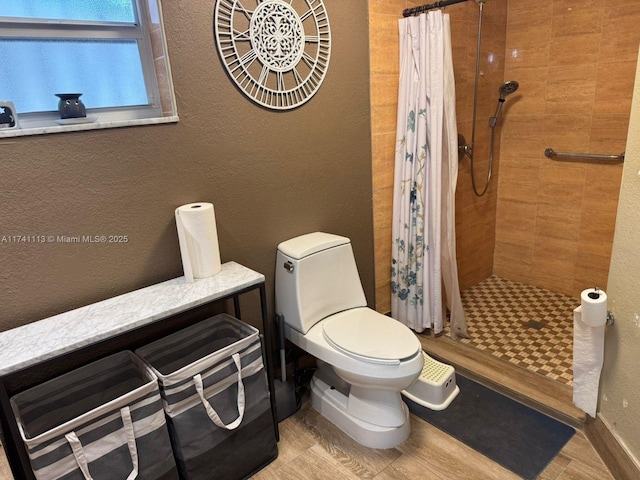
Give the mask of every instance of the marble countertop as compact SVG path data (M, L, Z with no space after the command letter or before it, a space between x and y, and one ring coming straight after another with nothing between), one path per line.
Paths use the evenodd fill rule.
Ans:
M0 129L0 139L23 136L77 131L81 131L102 129L156 124L175 123L179 121L178 116L170 116L166 117L146 118L139 119L104 121L99 121L86 123L59 125L60 124L50 125L45 125L33 127L5 129Z
M222 271L213 277L197 280L193 283L186 283L183 276L57 315L0 333L0 376L19 370L79 348L133 329L186 310L224 297L242 289L257 285L265 281L263 275L234 262L229 262L222 265Z

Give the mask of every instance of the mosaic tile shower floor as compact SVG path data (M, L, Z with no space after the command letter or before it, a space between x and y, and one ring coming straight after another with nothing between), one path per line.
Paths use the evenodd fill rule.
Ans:
M576 306L576 300L569 296L534 286L526 285L492 276L478 284L462 292L462 301L467 316L468 332L471 338L461 340L466 344L539 374L568 385L573 385L572 358L573 336L573 310Z

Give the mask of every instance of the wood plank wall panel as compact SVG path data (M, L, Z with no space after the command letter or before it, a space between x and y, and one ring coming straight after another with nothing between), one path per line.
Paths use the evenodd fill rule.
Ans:
M640 31L636 27L640 18L640 4L633 0L573 2L569 0L533 3L526 0L510 0L507 21L505 78L519 80L521 89L506 104L506 119L502 130L494 270L498 276L576 296L585 288L597 285L606 287L622 169L620 165L615 166L584 163L560 163L547 159L543 153L547 146L559 151L619 154L625 147Z

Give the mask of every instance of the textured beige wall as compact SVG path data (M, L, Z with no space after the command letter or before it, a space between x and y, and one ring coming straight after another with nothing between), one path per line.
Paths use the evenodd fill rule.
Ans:
M640 182L640 63L636 71L635 84L624 167L607 290L609 308L616 317L615 325L607 328L605 347L605 364L602 374L599 409L600 414L609 427L624 443L635 458L640 463L640 375L640 290L640 259L638 238L640 238Z
M242 95L227 78L215 47L212 24L214 2L202 0L163 1L166 33L180 119L177 124L34 136L0 141L0 235L128 235L127 244L0 244L0 331L181 275L182 269L173 213L176 206L195 201L209 201L215 204L222 262L234 260L266 275L269 307L273 312L273 274L277 243L296 235L321 229L351 237L368 300L374 302L368 35L367 0L325 0L332 31L332 58L324 84L310 102L293 111L279 112L263 109Z

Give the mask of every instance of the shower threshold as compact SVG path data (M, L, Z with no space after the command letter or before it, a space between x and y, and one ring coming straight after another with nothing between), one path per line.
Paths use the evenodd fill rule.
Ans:
M437 337L426 332L417 336L426 352L438 360L450 364L460 373L496 391L569 425L579 428L583 428L586 421L586 413L574 406L572 400L572 387L521 367L443 335Z
M584 413L575 407L572 402L573 310L576 306L576 300L570 296L535 286L523 284L492 275L481 282L463 291L461 295L470 338L452 341L447 330L439 337L419 336L427 351L434 350L434 355L443 357L449 363L476 376L478 380L534 407L572 425L582 425L586 419Z

